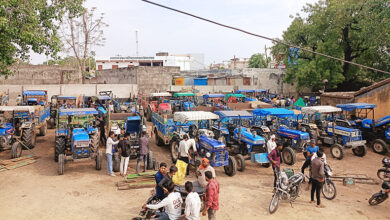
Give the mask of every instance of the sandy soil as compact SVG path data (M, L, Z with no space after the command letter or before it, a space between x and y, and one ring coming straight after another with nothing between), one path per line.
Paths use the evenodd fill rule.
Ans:
M93 161L67 163L65 167L65 175L57 176L57 165L53 160L54 140L54 130L49 130L47 136L38 138L34 152L40 157L36 163L9 171L0 172L0 219L108 219L130 219L138 214L141 206L150 194L150 189L141 189L118 191L115 184L121 177L111 177L106 174L105 160L103 170L96 172ZM341 182L337 182L338 196L332 201L322 200L326 208L320 209L309 203L309 191L303 190L302 194L291 207L289 203L282 202L277 212L271 216L268 212L268 208L271 196L273 178L272 169L258 166L247 161L247 169L243 172L239 172L233 177L226 176L222 168L216 168L217 179L220 183L220 209L217 213L217 219L332 219L390 219L389 200L376 207L370 207L367 202L371 195L380 189L379 185L358 184L349 187L343 186ZM382 156L374 153L370 150L364 158L355 157L349 149L345 157L342 161L333 160L328 153L328 162L332 167L335 174L365 174L376 179L376 171L381 165ZM158 147L153 143L152 148L158 160L170 162L168 147ZM303 156L299 153L296 164L292 168L298 172L303 162ZM0 152L0 159L10 158L10 151ZM130 172L134 172L135 160L131 160L130 165ZM190 176L189 180L195 180L194 176Z

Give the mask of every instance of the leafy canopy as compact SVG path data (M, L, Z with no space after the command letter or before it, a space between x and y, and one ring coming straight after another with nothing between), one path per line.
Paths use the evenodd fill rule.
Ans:
M332 56L383 70L390 70L390 2L381 0L321 0L314 4L307 4L302 10L307 16L303 17L297 14L288 28L283 34L283 41L295 45ZM297 82L297 89L310 88L317 90L324 88L342 91L359 89L360 86L389 77L384 74L371 71L349 64L327 58L304 51L291 52L295 49L284 45L276 43L272 48L272 55L286 64L287 70L285 81L291 83Z
M267 68L268 64L270 61L270 57L269 57L266 59L264 54L258 53L252 55L249 60L249 68Z

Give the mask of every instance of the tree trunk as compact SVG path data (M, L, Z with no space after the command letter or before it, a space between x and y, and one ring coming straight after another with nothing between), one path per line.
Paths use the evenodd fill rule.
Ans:
M352 49L350 44L349 35L349 27L345 27L343 30L343 41L345 42L344 51L344 60L348 61L352 61ZM349 73L350 65L351 64L343 62L343 74L346 80L349 80Z

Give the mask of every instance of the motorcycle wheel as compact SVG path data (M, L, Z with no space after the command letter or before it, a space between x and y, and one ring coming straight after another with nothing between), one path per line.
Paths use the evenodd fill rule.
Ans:
M389 171L385 169L380 169L377 171L377 175L379 179L386 181L390 181L390 171Z
M279 206L280 200L280 196L278 190L273 196L270 203L269 210L270 214L272 214L276 212Z
M326 179L323 187L322 188L322 193L325 198L329 200L333 200L336 196L337 195L337 191L335 185L331 180L327 179Z
M372 206L377 205L385 201L388 197L389 196L385 193L379 192L372 195L372 196L369 200L369 204Z

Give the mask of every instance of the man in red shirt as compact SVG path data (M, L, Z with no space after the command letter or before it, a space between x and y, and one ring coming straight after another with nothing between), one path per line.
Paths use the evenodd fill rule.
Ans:
M206 171L205 174L206 181L208 182L206 189L206 206L202 214L204 216L206 215L206 211L207 211L209 220L215 220L216 218L216 212L219 208L219 185L218 181L214 178L213 179L213 175L211 171Z

